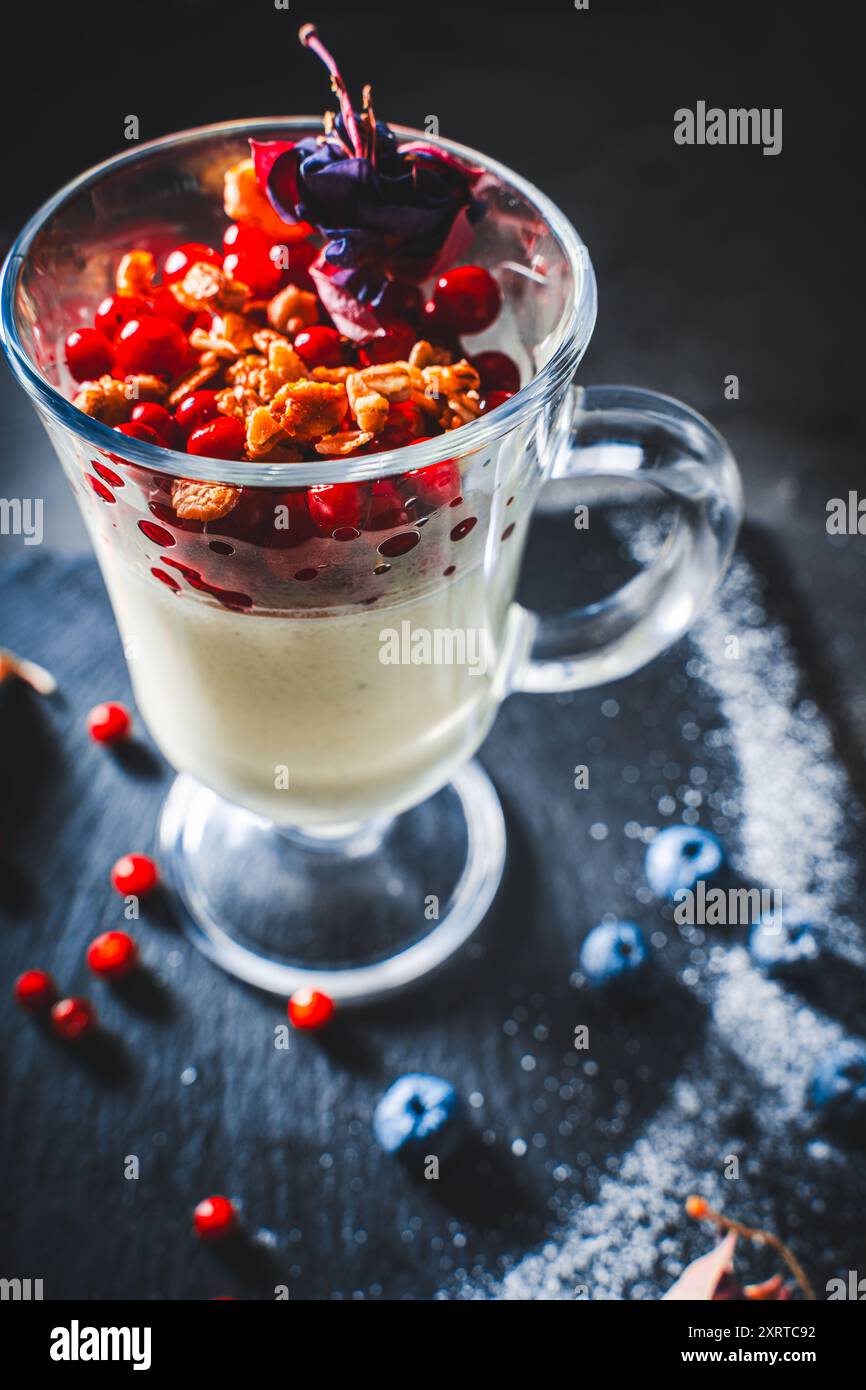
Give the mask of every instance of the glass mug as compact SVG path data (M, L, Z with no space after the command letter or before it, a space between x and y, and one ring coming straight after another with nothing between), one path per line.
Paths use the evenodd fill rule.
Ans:
M413 982L444 962L474 932L493 900L505 863L505 824L493 785L473 758L508 693L576 690L629 675L683 634L716 588L731 554L742 506L737 468L720 435L687 407L644 390L571 384L595 323L595 279L586 249L565 216L537 189L499 164L449 141L434 141L485 171L476 191L485 208L469 258L497 276L504 308L494 327L468 341L466 351L501 348L519 363L523 387L496 410L429 442L373 455L301 464L226 462L172 452L123 436L73 408L61 344L71 328L89 322L123 252L141 246L159 257L182 240L220 241L223 170L247 154L247 141L318 134L317 122L301 118L238 122L192 130L133 148L80 177L41 208L18 238L2 271L2 340L8 359L48 431L87 523L122 635L137 706L153 738L178 773L160 816L157 851L187 932L224 970L282 996L310 986L344 1004L368 1001ZM514 595L529 519L545 482L603 480L616 497L636 478L655 487L676 510L675 522L655 559L606 601L543 619L514 602ZM171 507L171 483L176 477L242 486L240 502L221 522L182 522ZM357 484L358 525L311 523L305 490L336 482Z

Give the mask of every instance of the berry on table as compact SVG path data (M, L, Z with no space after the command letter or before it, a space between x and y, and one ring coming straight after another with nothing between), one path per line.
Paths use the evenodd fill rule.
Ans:
M602 922L592 929L583 942L579 956L580 969L590 985L598 989L618 988L633 984L647 964L647 951L643 935L639 927L629 921Z
M813 1106L822 1113L830 1123L853 1133L866 1134L866 1043L855 1039L847 1039L835 1047L819 1062L813 1074L810 1089L810 1098Z
M130 853L117 860L112 869L110 877L112 885L118 893L124 896L145 896L155 889L159 881L159 873L155 862L148 856L138 853Z
M398 1078L379 1100L374 1112L373 1126L376 1139L386 1152L405 1156L426 1155L432 1148L439 1158L453 1153L462 1136L462 1108L458 1094L453 1085L445 1079L430 1074L410 1073Z
M237 1211L231 1200L223 1195L214 1195L202 1200L194 1209L193 1222L195 1233L203 1241L219 1241L231 1234L237 1227Z
M55 981L49 973L39 969L32 969L24 972L17 979L14 986L14 998L19 1007L29 1012L39 1012L47 1010L57 998L58 991Z
M136 943L127 933L120 931L108 931L97 936L90 944L87 951L87 962L90 969L96 974L111 979L119 979L127 975L136 967L138 959L138 948Z
M332 1018L335 1012L334 1002L329 996L321 992L304 988L294 992L288 1003L288 1017L293 1026L302 1030L314 1030L324 1027Z
M492 324L500 311L502 300L500 288L490 273L481 266L465 265L446 271L438 278L432 297L433 317L457 333L480 333Z
M679 890L692 890L699 880L707 880L716 874L722 866L725 856L721 843L713 833L702 828L675 825L663 828L648 845L645 857L645 871L648 885L657 897L672 898Z
M72 375L78 382L94 379L111 371L114 359L111 343L103 334L95 329L87 327L71 331L65 341L66 362Z
M113 743L126 739L131 731L132 723L131 715L123 704L116 702L105 702L93 707L87 715L87 726L90 736L94 741L102 743Z
M55 1034L66 1041L74 1042L92 1033L97 1025L97 1017L95 1008L86 998L74 996L60 1000L51 1008L51 1023Z
M753 963L771 976L793 976L807 969L820 955L820 931L807 920L781 912L777 914L771 913L761 918L752 928L749 939L749 953Z

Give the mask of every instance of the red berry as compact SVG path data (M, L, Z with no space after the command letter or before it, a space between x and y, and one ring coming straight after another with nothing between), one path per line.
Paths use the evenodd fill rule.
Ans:
M231 1200L221 1195L215 1195L200 1201L193 1212L193 1222L196 1235L201 1239L207 1241L218 1241L232 1233L237 1225L237 1212Z
M381 479L372 483L369 487L370 506L364 529L373 530L382 530L405 524L409 519L402 497L395 484L391 479Z
M149 293L150 307L149 312L157 316L166 318L176 323L183 328L187 328L192 317L192 312L180 302L167 286L152 289Z
M152 892L159 882L159 874L155 862L149 857L139 853L130 853L120 858L114 865L111 871L110 878L112 885L118 893L124 896L144 896Z
M58 991L53 977L46 972L38 969L32 969L21 974L15 982L14 991L15 1002L24 1010L34 1012L46 1010L56 999Z
M501 292L497 283L487 270L479 266L470 266L457 267L444 273L437 281L432 300L437 316L454 331L460 333L477 333L490 326L498 315L502 300Z
M165 286L183 278L191 266L198 262L220 265L221 257L215 249L201 243L189 242L178 246L169 253L163 268L162 281Z
M195 391L184 397L177 409L175 419L183 434L187 436L218 415L217 394L216 390L204 389Z
M399 448L418 441L425 427L425 418L419 406L410 401L393 403L390 407L386 426L381 433L381 449Z
M131 422L147 426L159 436L159 441L165 448L174 449L180 447L180 433L175 419L165 407L153 402L141 402L134 407L131 413Z
M103 334L95 329L87 327L71 331L65 341L66 360L71 373L77 382L94 379L109 372L113 364L113 356L111 344Z
M479 374L481 391L485 396L494 391L501 391L513 394L520 388L520 370L510 357L499 351L492 350L479 353L471 358L471 363Z
M180 375L189 364L190 352L186 336L178 324L165 317L153 316L129 320L121 329L116 340L116 366L126 375L151 374L172 378Z
M224 245L226 252L223 262L223 268L227 274L247 285L255 296L266 298L275 294L282 284L282 272L271 256L272 240L260 229L232 224L224 234Z
M362 511L362 491L357 485L348 483L310 487L307 496L307 503L310 516L315 525L321 530L329 532L341 527L358 527Z
M123 704L113 702L100 703L91 710L87 717L87 726L91 737L94 741L102 743L112 743L127 738L130 732L132 723L130 714Z
M96 1012L90 1001L82 997L70 997L61 1000L54 1004L51 1010L51 1021L55 1034L67 1041L76 1041L95 1030L97 1022Z
M152 310L149 301L137 295L110 295L103 299L97 308L94 320L95 329L104 335L107 340L113 341L122 326L131 319L146 315Z
M491 392L480 401L480 411L482 415L489 413L514 395L514 392L502 390L495 390Z
M132 421L113 427L115 431L129 437L162 448L163 441L152 427L142 422Z
M136 943L127 933L120 931L108 931L97 936L90 944L87 951L87 964L95 974L115 979L125 977L136 966L138 958L138 948Z
M288 1003L288 1016L291 1023L298 1029L314 1030L325 1026L334 1015L335 1007L333 1000L325 994L318 991L307 989L301 989L294 992Z
M423 308L423 297L419 288L416 284L407 281L389 280L384 287L374 307L376 315L381 323L386 324L396 321L415 321L420 318Z
M245 450L246 438L244 424L239 418L227 416L219 416L193 430L187 440L187 452L197 456L233 460L242 459Z
M333 328L315 325L298 333L294 340L294 348L309 368L320 367L337 367L343 363L343 347L339 333Z
M315 284L309 273L309 266L318 258L319 250L308 242L302 241L288 245L288 268L280 271L285 284L294 284L299 288L309 292L315 292ZM276 246L271 253L273 260L278 253Z
M410 324L394 320L386 325L384 333L363 343L358 351L362 365L366 366L403 360L407 359L416 339L416 331Z
M426 467L411 471L404 475L404 481L411 489L418 500L430 507L434 508L445 505L460 495L461 476L459 468L454 460L446 460Z

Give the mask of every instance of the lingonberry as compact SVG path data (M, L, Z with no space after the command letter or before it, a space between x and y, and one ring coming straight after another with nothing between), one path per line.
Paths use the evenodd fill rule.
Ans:
M87 327L71 331L65 341L66 362L72 375L78 382L94 379L110 371L113 364L113 354L111 344L103 334L95 329Z
M497 407L501 405L513 396L514 392L502 390L493 390L480 401L480 410L482 415L489 413Z
M425 425L425 417L419 406L410 401L391 403L386 426L383 430L380 439L381 449L391 449L398 448L420 441Z
M147 315L151 310L150 302L138 295L110 295L103 299L98 306L94 319L95 329L104 335L107 340L113 341L123 325L131 319Z
M364 525L367 530L382 530L405 524L410 518L395 483L390 479L380 479L369 485L369 511Z
M112 743L120 741L128 737L132 724L131 715L123 704L115 702L104 702L92 708L87 716L87 726L90 736L94 741L102 743Z
M307 496L307 505L311 519L318 529L329 532L341 527L357 527L360 521L362 512L362 489L355 484L343 483L309 488Z
M331 368L339 366L343 363L343 345L339 334L336 329L320 325L315 325L296 334L294 341L294 348L309 368L322 367Z
M486 396L495 391L514 393L520 388L520 375L519 368L507 354L493 349L475 355L470 359L480 378L480 388L482 395Z
M112 979L119 979L127 975L135 968L138 958L138 948L136 943L127 933L120 931L108 931L97 936L90 944L87 951L87 964L94 973Z
M165 407L155 402L141 402L133 407L131 414L131 422L147 426L159 436L159 441L165 448L174 449L181 447L181 436L175 419Z
M16 981L14 987L14 998L19 1007L29 1012L40 1012L50 1007L56 999L58 991L53 977L48 973L39 969L31 969L21 974Z
M166 318L176 323L183 328L188 328L193 315L191 311L181 303L167 286L152 289L149 293L150 307L149 313Z
M162 448L163 441L157 433L151 426L140 421L130 421L113 427L115 431L129 437Z
M180 375L190 363L190 351L186 336L178 323L159 315L129 320L121 329L116 340L116 365L124 375L151 374L171 378Z
M374 306L376 315L382 324L388 324L395 321L416 321L420 318L423 308L423 296L418 286L412 282L392 279L387 281Z
M218 415L217 391L203 388L184 397L177 409L175 417L176 422L184 436L188 436Z
M477 333L489 327L498 315L502 300L501 292L497 283L487 270L479 266L468 265L454 268L442 274L437 281L432 298L436 315L456 333Z
M259 229L232 224L227 230L224 237L225 256L223 262L223 268L227 274L247 285L255 296L268 298L275 294L281 286L283 277L280 268L271 257L272 242L268 236Z
M165 286L183 278L194 263L201 262L217 265L222 261L219 253L213 248L201 243L190 242L182 244L169 252L163 268L162 281Z
M288 1018L295 1028L306 1030L314 1030L325 1026L334 1015L335 1007L333 1000L327 995L318 991L307 989L301 989L294 992L288 1003Z
M235 417L227 416L219 416L193 430L188 437L186 447L188 453L198 456L234 460L240 460L244 454L246 437L243 421Z
M383 333L366 341L359 347L359 357L362 365L367 366L406 360L416 339L416 331L409 323L394 320L386 325Z
M89 1034L96 1028L97 1022L96 1011L90 1001L82 997L73 996L61 1000L54 1004L51 1010L51 1019L52 1027L56 1035L67 1041L74 1042Z
M110 876L111 882L116 891L123 896L145 896L155 889L159 881L159 873L155 862L147 856L139 853L131 853L121 857L113 866Z
M219 1241L233 1232L237 1225L237 1213L234 1205L229 1198L221 1195L214 1195L202 1200L195 1208L193 1215L194 1230L199 1239L206 1241Z

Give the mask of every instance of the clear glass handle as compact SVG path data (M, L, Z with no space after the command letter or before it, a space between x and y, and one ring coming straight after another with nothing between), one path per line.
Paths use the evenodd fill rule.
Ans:
M580 689L612 681L634 672L679 638L691 626L724 575L734 544L743 507L738 468L723 439L704 419L678 401L634 387L575 387L571 428L553 466L550 480L636 478L655 487L676 505L676 520L653 562L603 601L549 617L523 612L531 637L530 653L515 674L512 690L539 693Z

